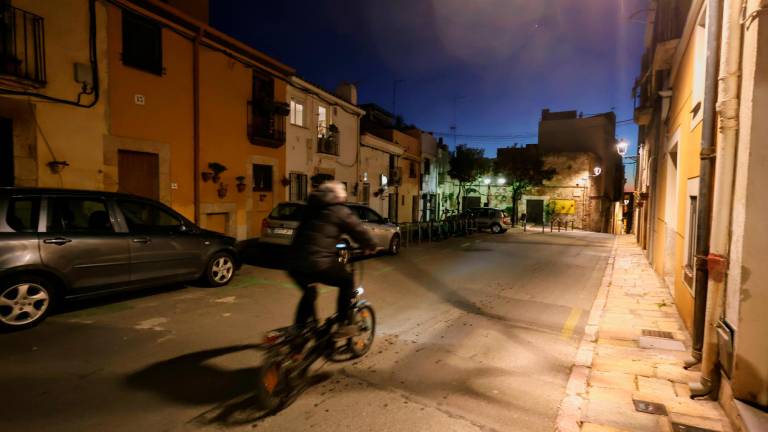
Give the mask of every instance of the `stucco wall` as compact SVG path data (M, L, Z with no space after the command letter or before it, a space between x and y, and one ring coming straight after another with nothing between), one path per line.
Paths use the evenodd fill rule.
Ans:
M102 169L102 140L107 130L105 112L109 82L106 52L107 48L106 13L102 4L97 2L96 7L97 22L96 35L101 95L100 103L91 108L80 108L58 103L44 102L36 99L1 97L2 115L13 119L16 181L18 185L94 189L103 189L105 175ZM63 0L55 2L45 2L30 0L13 1L13 6L38 15L44 18L45 40L46 85L42 88L29 90L63 99L75 101L81 89L73 76L74 62L89 64L89 19L88 0ZM46 164L54 159L67 161L70 165L59 174L53 174ZM89 103L93 97L84 96L81 103Z

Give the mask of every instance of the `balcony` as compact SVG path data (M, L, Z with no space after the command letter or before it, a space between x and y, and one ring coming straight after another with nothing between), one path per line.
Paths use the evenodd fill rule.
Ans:
M265 108L265 104L263 101L255 104L251 100L247 104L248 119L247 122L247 135L251 144L274 148L278 148L285 144L286 138L286 115L282 104L272 101L273 108Z
M19 81L36 88L44 86L46 82L44 36L44 21L42 17L8 5L0 5L0 79Z

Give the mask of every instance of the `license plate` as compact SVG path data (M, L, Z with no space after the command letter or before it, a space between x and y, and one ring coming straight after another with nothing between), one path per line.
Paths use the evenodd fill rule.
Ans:
M288 235L292 235L293 233L293 229L279 228L274 228L273 231L274 234Z

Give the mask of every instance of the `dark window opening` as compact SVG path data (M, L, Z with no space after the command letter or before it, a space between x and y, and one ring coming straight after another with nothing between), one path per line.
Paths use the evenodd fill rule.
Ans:
M273 192L273 167L270 165L253 164L253 178L254 180L253 191L266 192Z
M274 86L274 79L268 75L264 75L254 70L252 81L252 95L248 105L247 133L251 143L271 147L280 147L285 141L286 117L290 112L290 108L287 103L275 101Z
M431 168L431 160L429 159L425 159L424 161L424 165L423 174L428 176L429 174L430 176Z
M162 46L162 31L160 25L148 19L134 13L127 11L123 11L122 16L122 61L124 65L143 70L158 75L162 75L163 71Z
M12 127L12 120L7 118L0 118L0 187L11 187L15 185L14 154L14 147Z
M293 201L301 201L307 199L307 187L308 179L306 174L298 173L290 173L289 199Z
M409 161L409 177L411 178L415 178L417 177L417 173L416 166L415 162L411 161Z

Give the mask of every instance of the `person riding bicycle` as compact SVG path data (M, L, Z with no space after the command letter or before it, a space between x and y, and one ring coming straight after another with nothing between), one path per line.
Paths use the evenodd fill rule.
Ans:
M354 290L354 276L340 260L336 246L344 234L348 237L367 253L375 250L375 242L358 217L345 204L347 197L346 188L343 183L336 181L329 181L320 185L317 190L308 196L308 205L292 242L288 272L303 291L303 295L297 307L294 325L298 329L304 328L316 318L315 303L317 296L316 283L338 287L337 310L338 327L336 337L345 337L354 336L356 329L347 323L351 298Z

